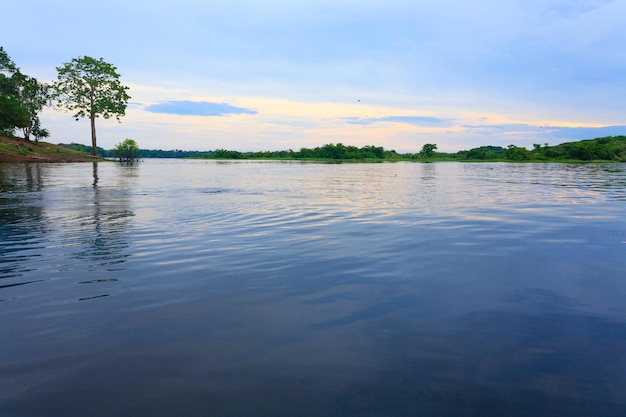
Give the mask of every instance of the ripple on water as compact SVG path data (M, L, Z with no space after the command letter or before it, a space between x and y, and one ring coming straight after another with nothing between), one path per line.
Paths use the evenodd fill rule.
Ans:
M348 164L218 163L202 161L148 161L133 167L108 164L0 168L0 323L5 341L0 382L11 389L0 393L0 414L38 415L40 409L63 415L134 414L294 415L310 409L314 415L478 415L488 409L499 415L624 415L626 309L623 305L625 256L624 165L500 164Z

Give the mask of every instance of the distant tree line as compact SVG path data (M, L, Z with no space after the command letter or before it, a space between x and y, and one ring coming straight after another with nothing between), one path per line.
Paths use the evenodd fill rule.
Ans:
M510 144L507 148L495 146L484 146L456 153L455 158L461 160L497 160L520 161L570 160L581 161L611 161L622 162L626 161L626 136L611 136L600 138L564 143L554 146L550 146L546 143L542 144L534 144L532 150Z
M195 151L173 150L161 150L139 149L138 151L134 151L134 157L142 159L143 158L196 158L205 157L214 153L214 151ZM92 154L92 147L85 145L71 142L73 143L67 144L60 143L59 145L80 152L88 154ZM116 150L116 148L109 150L99 147L97 147L97 154L105 158L118 158L119 154Z
M368 146L359 147L347 145L330 143L317 148L302 148L298 151L291 150L250 152L242 153L242 152L219 149L211 153L207 153L204 157L218 159L292 159L315 160L355 160L364 161L369 160L373 161L392 160L398 160L403 157L393 150L386 150L382 147Z
M92 147L72 142L69 144L59 143L59 145L76 151L88 154L92 154ZM97 146L97 152L99 156L106 157L114 157L116 156L112 149L109 151Z
M312 159L335 160L376 161L397 161L402 160L425 161L536 161L556 160L569 161L626 161L626 136L611 136L595 139L564 143L554 146L550 146L546 143L542 144L534 144L532 150L512 145L505 148L498 146L483 146L454 153L436 152L437 144L425 143L420 152L400 154L393 150L386 150L382 147L366 146L360 148L341 144L329 144L311 149L303 148L298 151L289 150L283 151L242 153L220 149L212 153L207 153L204 157L220 159L252 159L256 158L279 159Z
M437 144L425 144L420 152L400 154L393 150L386 150L382 147L370 146L358 147L332 143L314 148L302 148L298 151L291 150L275 151L245 152L222 149L211 151L154 150L139 149L137 158L191 158L214 159L278 159L382 162L383 161L542 161L554 160L559 161L607 161L626 162L626 136L610 136L595 139L564 143L554 146L546 144L534 144L532 150L512 145L505 148L498 146L483 146L454 153L436 152ZM91 153L91 147L74 143L60 145L82 152ZM98 154L110 158L114 158L118 155L112 150L98 149Z
M322 159L345 160L395 160L402 159L401 155L392 150L388 151L382 147L366 146L360 148L338 144L329 144L311 149L303 148L299 151L288 150L282 151L241 152L232 150L220 149L209 151L160 150L140 149L137 153L137 158L186 158L209 159ZM62 143L58 145L84 153L92 153L92 147L76 143L64 144ZM108 151L98 146L97 150L98 154L106 158L115 158L119 154L113 149Z

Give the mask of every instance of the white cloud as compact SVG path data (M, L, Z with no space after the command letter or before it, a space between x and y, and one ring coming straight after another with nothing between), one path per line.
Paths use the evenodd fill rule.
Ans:
M218 103L203 101L175 100L177 101L170 101L149 105L144 108L145 111L156 113L172 114L186 116L225 116L233 114L246 114L253 115L257 113L256 110L241 107L233 106L227 103Z

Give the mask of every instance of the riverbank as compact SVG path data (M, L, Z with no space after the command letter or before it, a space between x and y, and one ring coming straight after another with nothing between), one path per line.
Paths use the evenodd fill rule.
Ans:
M75 151L62 146L40 141L37 145L33 142L29 142L21 138L10 138L0 136L0 163L17 163L40 162L52 163L55 162L89 162L102 160L102 158L96 157L80 152Z

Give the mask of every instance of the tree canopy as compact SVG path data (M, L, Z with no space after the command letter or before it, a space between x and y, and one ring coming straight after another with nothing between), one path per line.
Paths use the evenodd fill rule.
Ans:
M431 158L434 156L435 152L433 152L437 149L437 145L428 143L423 145L421 152L420 150L420 155L425 158Z
M5 134L11 133L17 128L23 128L28 126L29 116L25 108L20 104L19 89L20 80L24 77L20 72L18 68L5 51L0 45L0 130Z
M48 131L41 126L39 114L49 102L49 87L45 83L41 83L35 78L23 74L0 46L0 131L11 137L16 128L23 130L25 140L29 140L32 133L36 140L49 135Z
M130 97L127 93L128 87L122 84L116 67L106 62L102 58L96 59L86 56L82 56L74 59L60 67L57 67L58 79L54 86L56 103L58 108L71 112L76 120L86 117L90 118L91 126L92 150L93 156L97 155L97 145L95 123L96 118L101 117L108 119L114 117L120 122L120 117L124 116L128 101Z
M138 158L140 150L136 142L132 139L127 139L115 146L113 151L118 157L121 162L134 162Z
M44 106L48 105L50 99L49 86L32 77L24 76L19 83L19 93L18 95L20 104L25 111L28 117L27 126L22 127L25 139L29 141L31 134L35 137L36 142L41 138L49 136L49 133L47 129L42 128L39 117L39 114L42 110Z

